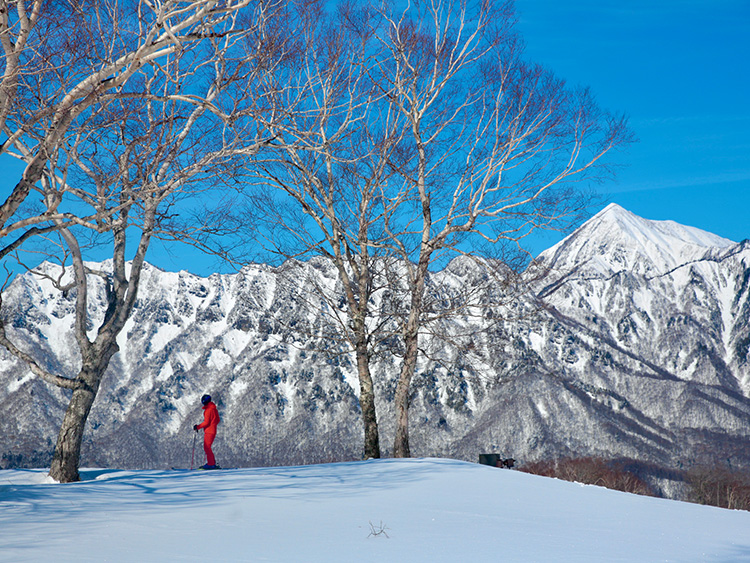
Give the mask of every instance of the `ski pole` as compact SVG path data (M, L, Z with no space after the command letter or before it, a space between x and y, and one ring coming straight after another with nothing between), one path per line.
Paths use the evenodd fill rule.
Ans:
M192 446L192 450L191 461L190 470L193 470L194 462L195 442L196 444L197 431L194 431L193 441Z

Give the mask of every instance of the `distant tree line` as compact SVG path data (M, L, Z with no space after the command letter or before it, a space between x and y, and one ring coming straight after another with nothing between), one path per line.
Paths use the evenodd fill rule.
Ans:
M647 476L668 478L677 482L683 482L687 487L685 497L679 500L737 510L750 510L750 473L746 470L733 470L726 467L701 465L685 470L668 470L633 460L623 459L610 460L592 457L543 460L525 464L519 469L528 473L599 486L614 490L648 496L660 496L659 492L649 481Z

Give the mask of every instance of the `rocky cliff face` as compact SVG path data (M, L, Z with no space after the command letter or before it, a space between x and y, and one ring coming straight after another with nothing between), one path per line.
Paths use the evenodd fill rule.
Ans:
M411 416L412 452L416 456L439 455L475 460L480 452L495 452L524 461L560 456L630 457L674 468L700 461L750 467L750 244L733 242L677 223L646 221L611 205L539 258L549 273L509 309L487 302L442 327L456 338L438 341L426 334L422 344L433 352L421 361L415 380ZM119 341L121 350L113 360L88 423L83 464L149 468L188 465L193 437L192 425L200 420L199 396L208 391L216 398L223 420L214 450L223 466L289 464L358 458L362 440L356 372L351 355L330 335L334 328L330 307L308 290L315 284L336 292L337 278L329 263L315 260L276 267L250 265L237 274L202 277L147 267L134 314ZM38 381L5 351L0 351L0 462L3 466L48 464L66 399L64 392ZM76 373L77 359L71 332L73 300L31 274L19 277L5 293L4 313L10 335L55 371L69 375ZM392 401L399 360L392 354L380 354L374 364L382 443L387 452L392 440ZM433 277L434 286L478 284L484 273L471 262L458 260ZM96 287L97 300L104 301L104 287ZM469 337L459 336L479 327L484 331Z

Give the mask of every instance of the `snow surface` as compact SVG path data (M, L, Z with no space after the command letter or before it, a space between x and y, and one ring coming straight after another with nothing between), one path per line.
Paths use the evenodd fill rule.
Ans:
M557 562L674 561L689 562L750 561L750 512L733 511L628 494L459 461L437 459L373 460L369 461L308 466L224 470L215 472L83 470L83 482L66 485L50 483L44 470L0 470L0 561L292 561L296 562L375 561L524 561Z

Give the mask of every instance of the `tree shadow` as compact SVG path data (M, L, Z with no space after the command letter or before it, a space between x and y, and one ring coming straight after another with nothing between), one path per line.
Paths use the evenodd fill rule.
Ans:
M80 470L82 481L67 484L31 482L24 473L32 470L14 470L0 478L0 525L33 521L40 524L86 513L104 512L111 514L141 506L145 509L162 509L219 504L231 499L254 497L298 499L310 499L361 494L374 491L397 488L405 484L416 482L444 471L456 471L456 464L471 465L464 462L432 459L381 460L286 467L274 467L209 471L179 471L91 469ZM39 482L44 473L40 470L34 470L39 476ZM13 483L13 474L18 476L18 483Z

